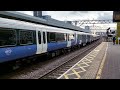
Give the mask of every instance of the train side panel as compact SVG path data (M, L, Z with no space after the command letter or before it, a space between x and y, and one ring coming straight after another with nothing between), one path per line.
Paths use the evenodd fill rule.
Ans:
M3 62L14 60L26 57L34 55L36 53L37 47L36 45L29 45L27 46L22 46L12 47L4 48L0 48L0 63Z
M47 50L48 52L53 51L64 48L67 46L67 42L65 41L63 42L58 42L48 43L47 46L48 47Z

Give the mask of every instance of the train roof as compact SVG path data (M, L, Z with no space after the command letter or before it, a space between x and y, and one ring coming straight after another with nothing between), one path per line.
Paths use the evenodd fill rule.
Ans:
M85 31L85 29L78 27L68 23L62 22L64 21L59 21L51 18L49 19L45 19L36 17L21 13L13 11L0 11L0 17L2 17L12 19L24 21L35 23L40 24L51 26L60 28L69 29L76 31L85 32L84 29ZM88 33L87 31L86 33Z

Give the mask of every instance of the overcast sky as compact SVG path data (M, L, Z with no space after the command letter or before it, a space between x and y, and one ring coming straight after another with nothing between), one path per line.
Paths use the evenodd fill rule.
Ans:
M113 16L113 11L43 11L43 15L50 15L52 18L63 21L66 20L74 20L81 19L79 20L88 19L92 20L93 19L104 20L108 19L106 20L111 19L113 18L112 14ZM33 12L31 11L18 11L20 12L31 15L33 15Z
M113 11L43 11L43 15L49 15L53 18L61 21L70 20L94 20L92 19L99 20L110 20L111 19L112 21L113 17ZM18 11L29 15L32 15L33 17L33 11ZM110 27L108 26L113 27L117 26L115 25L117 24L102 24L104 25L99 25L101 26Z

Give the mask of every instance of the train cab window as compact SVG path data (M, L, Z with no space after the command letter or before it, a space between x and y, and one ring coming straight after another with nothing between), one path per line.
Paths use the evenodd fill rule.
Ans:
M45 44L46 43L45 32L43 32L43 43Z
M41 43L41 33L42 32L38 31L38 39L40 45Z
M33 38L33 31L20 31L20 44L33 44L34 43Z
M11 29L0 29L0 46L7 46L16 45L17 41L16 38L17 40L16 35L16 31Z

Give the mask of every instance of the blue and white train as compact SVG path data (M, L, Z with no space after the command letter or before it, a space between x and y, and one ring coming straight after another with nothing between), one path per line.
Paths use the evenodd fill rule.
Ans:
M13 61L37 55L40 55L44 53L48 53L53 52L59 50L65 49L69 49L75 46L85 45L88 43L90 43L100 38L99 36L90 34L89 33L85 33L83 32L66 29L55 27L39 24L32 23L23 21L16 20L4 18L0 18L0 63L11 61Z

